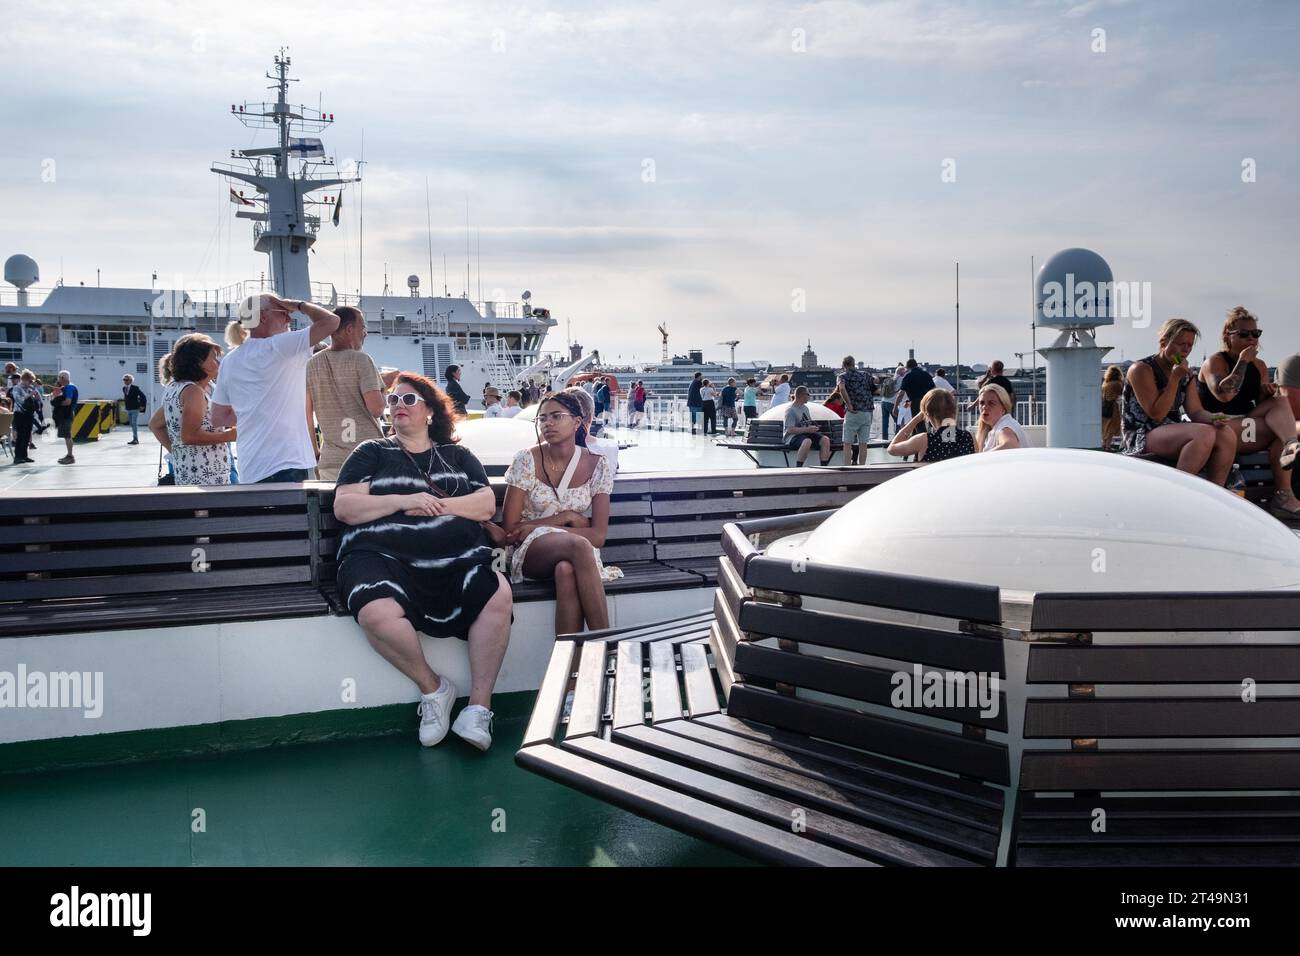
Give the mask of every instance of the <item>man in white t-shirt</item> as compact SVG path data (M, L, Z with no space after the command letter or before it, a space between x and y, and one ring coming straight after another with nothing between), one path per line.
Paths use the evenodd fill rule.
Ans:
M252 331L245 343L226 356L221 365L212 397L211 422L216 429L237 425L240 483L299 482L307 480L316 464L314 443L306 411L306 367L314 346L331 335L339 325L339 316L320 306L302 301L288 301L271 294L250 298L241 312L241 322ZM292 313L301 312L311 320L311 327L290 332Z
M507 393L506 400L506 404L501 408L500 415L505 418L512 418L520 413L522 410L521 402L522 396L521 392L517 390L512 390Z
M791 388L788 375L784 374L780 376L779 383L774 390L771 407L775 407L787 403L791 401Z
M942 368L938 368L933 378L935 387L944 389L954 394L956 390L954 385L946 379L946 370Z

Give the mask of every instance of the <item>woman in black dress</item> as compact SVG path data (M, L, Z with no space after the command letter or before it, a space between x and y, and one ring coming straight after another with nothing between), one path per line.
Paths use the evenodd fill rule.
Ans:
M483 751L491 744L491 694L509 639L512 604L509 583L493 566L494 553L480 524L495 514L495 497L481 463L453 437L454 408L447 397L426 377L403 371L386 399L394 417L394 437L360 443L341 468L335 493L334 516L348 528L341 533L336 576L340 596L377 652L415 682L421 691L419 738L423 745L432 746L444 739L457 690L449 679L436 674L425 659L417 631L433 637L456 637L468 641L471 682L469 703L449 729Z
M956 425L957 404L954 394L942 388L934 388L927 392L920 403L920 412L897 431L887 450L890 455L897 457L916 455L919 462L929 463L976 453L975 442L969 431Z

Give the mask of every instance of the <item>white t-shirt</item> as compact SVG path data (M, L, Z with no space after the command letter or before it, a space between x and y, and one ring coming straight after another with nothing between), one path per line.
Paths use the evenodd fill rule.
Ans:
M1017 436L1020 448L1029 448L1028 438L1021 425L1009 413L1003 415L988 433L982 451L991 451L998 445L1001 431L1009 428Z
M790 402L791 385L788 382L777 385L774 391L772 402L772 407Z
M503 409L500 403L498 402L484 408L484 418L492 418L503 417Z
M946 390L950 392L955 392L955 388L947 379L940 376L935 376L934 378L935 386Z
M212 403L231 406L235 412L238 431L237 450L240 483L254 483L285 469L314 469L317 463L306 426L306 365L312 354L310 327L262 338L251 337L222 361L212 396Z
M512 418L519 414L523 410L521 406L515 405L517 406L493 406L500 408L499 415L506 418Z

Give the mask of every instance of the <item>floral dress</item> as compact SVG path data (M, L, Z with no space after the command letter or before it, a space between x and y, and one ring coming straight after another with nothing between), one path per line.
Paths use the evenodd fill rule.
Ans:
M597 455L598 460L591 478L585 485L566 487L562 484L555 489L536 473L533 451L532 446L517 453L505 477L508 485L519 488L524 494L523 521L530 521L551 517L564 511L572 511L590 517L593 496L599 494L611 494L614 486L614 472L604 455ZM518 584L526 579L523 570L526 553L531 543L544 534L562 532L566 528L543 526L535 529L514 549L510 561L510 581ZM624 576L620 568L603 566L598 549L593 549L602 580L611 581Z
M171 458L177 485L230 485L230 443L206 445L187 445L181 440L182 392L189 386L202 387L191 381L174 381L165 388L162 401L166 427L171 443ZM205 394L205 406L202 431L213 431L211 420L211 407Z

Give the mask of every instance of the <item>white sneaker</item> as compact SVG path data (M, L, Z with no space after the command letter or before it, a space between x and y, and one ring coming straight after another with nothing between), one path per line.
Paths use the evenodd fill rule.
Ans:
M481 751L486 751L492 743L491 735L493 712L480 705L470 705L461 711L452 727L452 731L464 740Z
M442 677L439 687L434 693L423 695L416 711L421 717L418 733L420 742L423 746L432 747L441 742L447 733L450 712L457 696L455 687L448 678Z

